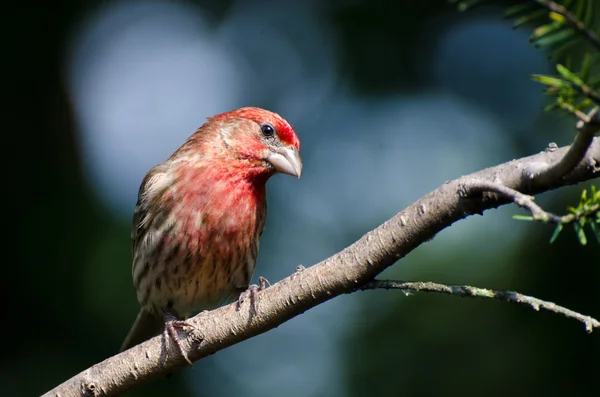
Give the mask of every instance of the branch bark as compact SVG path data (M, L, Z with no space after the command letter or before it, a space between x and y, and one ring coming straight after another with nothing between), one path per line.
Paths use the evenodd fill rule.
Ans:
M545 152L492 167L446 183L417 201L339 253L311 267L299 271L257 294L258 312L251 310L250 302L246 302L238 309L236 303L208 312L204 312L186 321L194 328L180 333L181 343L191 360L198 360L234 344L270 330L311 308L341 294L350 293L372 280L375 276L447 227L461 219L510 202L504 197L482 194L465 198L462 191L466 181L479 180L497 183L526 194L535 194L563 186L583 182L600 176L600 138L594 138L583 159L566 176L550 181L537 176L530 170L551 167L564 157L570 147L562 148L552 152ZM48 392L45 396L105 396L118 394L142 382L168 374L185 365L183 357L175 352L168 353L160 336L105 360L82 372Z

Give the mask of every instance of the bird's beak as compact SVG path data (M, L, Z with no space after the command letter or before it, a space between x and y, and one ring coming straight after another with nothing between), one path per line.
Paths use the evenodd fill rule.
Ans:
M302 171L302 162L298 148L291 146L293 147L278 147L267 157L267 161L274 167L277 172L291 175L300 178Z

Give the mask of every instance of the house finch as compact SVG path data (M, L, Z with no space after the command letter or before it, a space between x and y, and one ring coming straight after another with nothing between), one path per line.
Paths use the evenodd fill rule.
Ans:
M122 345L121 352L159 333L164 322L165 337L170 336L184 357L189 362L175 336L174 326L182 327L186 318L202 310L216 308L229 298L235 298L248 289L254 271L259 249L259 239L264 229L266 214L266 181L277 172L300 177L302 166L299 150L299 141L292 127L279 115L260 108L247 107L211 117L167 160L151 169L142 181L134 214L132 236L133 266L133 279L141 309L133 326Z

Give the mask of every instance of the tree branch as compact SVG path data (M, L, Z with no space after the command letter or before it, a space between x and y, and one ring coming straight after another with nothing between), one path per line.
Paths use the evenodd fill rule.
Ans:
M190 359L195 361L237 343L272 329L311 308L341 294L350 293L371 280L388 267L423 243L430 240L439 232L461 219L507 203L507 199L483 195L465 198L461 193L467 180L480 180L498 183L526 194L534 194L600 177L600 138L595 138L585 156L573 170L563 177L552 181L540 180L527 172L534 164L545 167L560 161L570 148L562 148L552 152L544 152L480 171L465 177L450 181L420 199L339 253L311 267L299 271L257 294L258 312L253 312L248 301L237 311L234 303L209 312L204 312L186 321L195 328L180 340ZM101 396L118 394L138 384L167 374L185 365L184 359L177 353L167 354L160 335L131 349L109 358L80 373L47 393L46 396Z
M573 143L565 155L557 162L545 167L541 167L537 164L533 164L534 166L530 172L537 178L542 180L542 183L549 182L560 179L564 175L571 171L584 157L588 149L592 143L595 135L600 129L600 122L598 118L599 107L595 107L586 115L587 119L578 121L577 126L578 132L574 139Z
M594 328L600 328L600 322L594 318L579 313L553 303L512 291L498 291L480 288L464 285L448 285L430 282L415 282L384 280L375 280L366 284L358 289L363 290L388 289L395 289L409 292L411 291L440 293L464 297L473 297L493 299L522 304L530 307L537 311L542 309L556 313L579 321L583 323L587 332L591 333Z

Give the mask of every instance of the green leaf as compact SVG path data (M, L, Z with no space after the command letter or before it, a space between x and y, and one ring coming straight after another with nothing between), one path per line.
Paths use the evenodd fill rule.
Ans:
M571 39L573 40L568 40L561 44L555 49L554 49L549 57L551 59L557 60L555 59L557 59L564 53L568 50L575 45L579 43L580 42L576 39Z
M591 53L587 52L589 53L585 53L582 63L582 65L580 75L583 81L587 81L590 77L591 68L592 64L592 58Z
M519 215L513 215L513 219L527 221L532 221L535 219L531 216Z
M524 2L525 3L521 3L508 7L504 13L504 17L508 19L509 18L511 19L517 17L517 16L531 11L535 9L536 9L534 5L530 3Z
M593 103L589 98L588 98L586 98L582 100L576 105L575 106L576 109L584 111L585 110L594 104Z
M598 243L600 244L600 226L599 226L594 222L593 221L589 223L591 229L595 236Z
M583 14L583 22L585 26L590 26L592 22L594 14L594 8L593 10L594 1L590 0L586 1L585 2L587 7Z
M571 29L561 29L561 30L551 33L541 38L532 40L535 45L539 47L544 47L553 45L557 45L558 43L563 42L576 36L578 34Z
M563 78L563 79L568 81L578 86L584 85L584 82L576 75L572 72L566 67L560 64L557 64L556 68L559 73Z
M561 79L554 77L546 75L541 75L535 74L531 76L531 79L540 83L546 85L553 87L564 87L568 85L566 82Z
M551 244L555 241L562 230L563 228L563 226L560 222L556 227L552 235L550 240L550 244Z
M513 26L514 29L518 28L535 20L546 15L546 11L542 9L540 9L535 11L521 17L515 19Z
M582 226L578 223L574 223L574 228L581 245L586 245L587 243L587 239L585 233Z
M565 24L566 20L566 18L562 15L554 12L550 12L549 14L549 18L553 21L561 24Z
M592 185L591 188L592 195L591 193L592 199L594 201L600 201L600 190L597 191L595 185Z
M459 2L458 3L458 10L462 12L462 11L466 11L473 8L478 5L479 5L485 1L483 0L464 0Z
M595 90L599 88L600 88L600 74L596 75L592 75L594 76L590 77L588 84L589 87Z
M534 41L539 38L545 36L554 32L562 28L563 27L559 24L555 23L550 23L552 24L546 24L535 28L531 36L530 37L530 41Z
M562 65L565 67L570 70L573 66L573 58L571 57L567 57L565 61L565 65Z
M587 0L583 0L583 1L580 0L576 2L576 6L577 6L576 10L572 10L572 12L579 20L582 16L582 12L583 14L585 4L583 4L587 2Z

